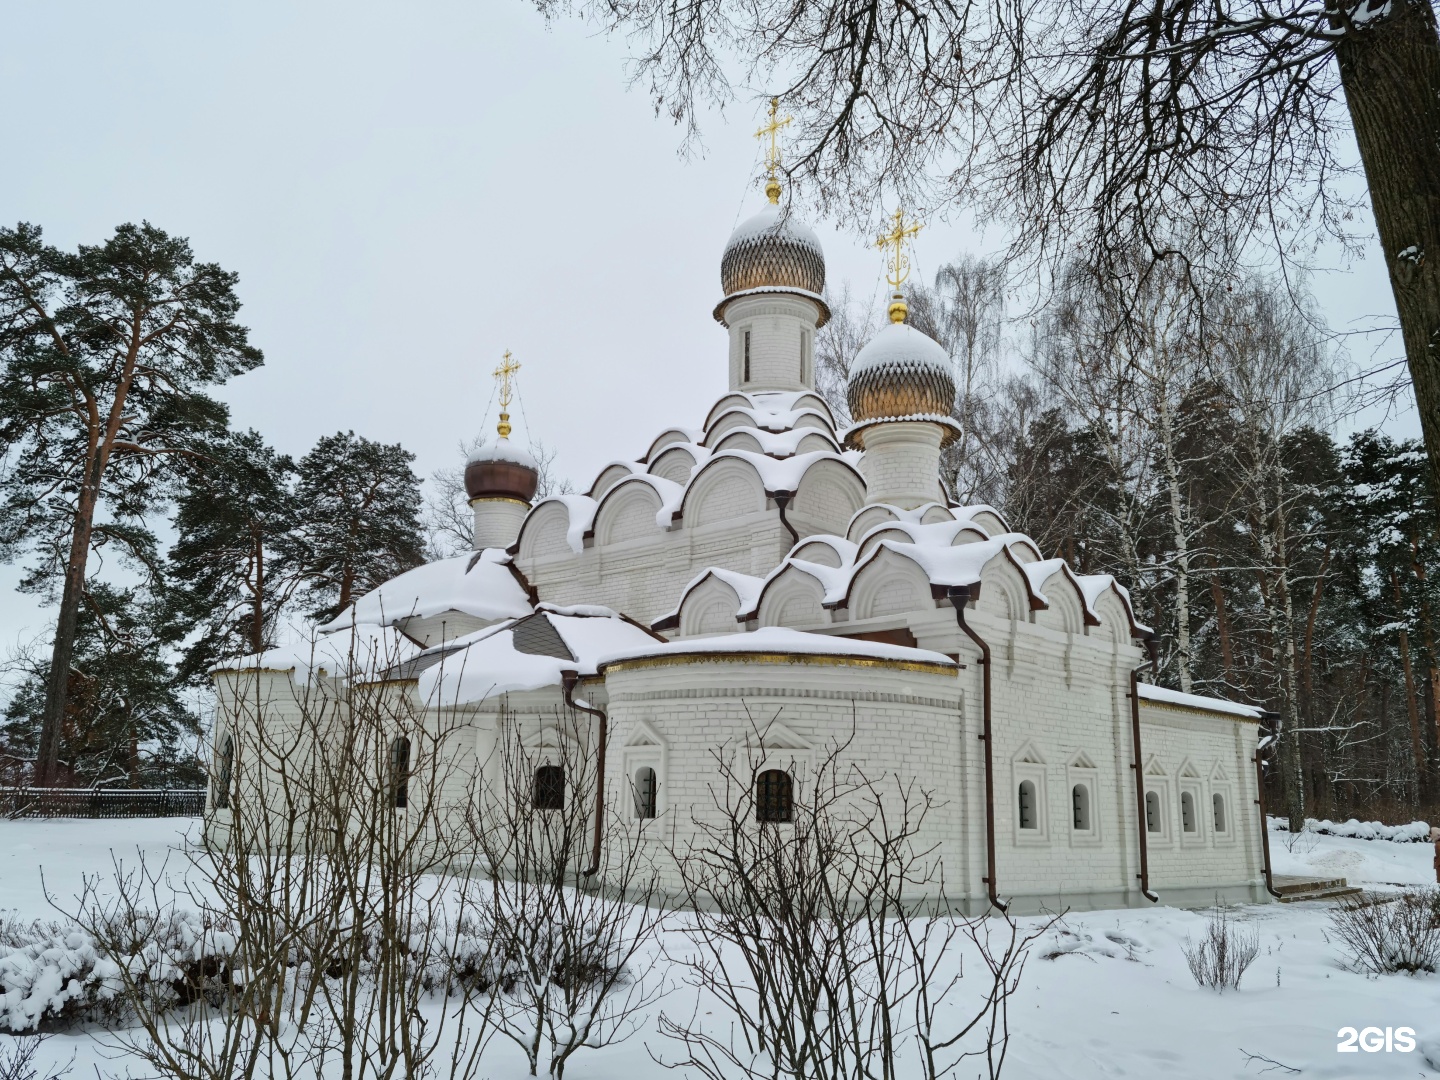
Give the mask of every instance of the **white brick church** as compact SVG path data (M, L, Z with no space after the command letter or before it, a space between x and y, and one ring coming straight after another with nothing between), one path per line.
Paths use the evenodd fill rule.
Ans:
M940 450L954 437L952 365L943 347L909 325L898 292L886 327L854 358L848 387L851 424L843 429L814 387L814 336L827 320L824 257L815 233L781 208L773 180L770 204L735 230L724 250L715 319L725 331L730 390L690 426L662 429L635 459L602 463L587 491L534 500L538 474L531 458L503 436L466 470L476 551L420 567L386 583L325 629L337 641L367 628L393 635L407 653L392 677L424 707L464 718L466 768L484 778L503 723L529 724L542 740L560 716L595 723L566 705L573 695L603 714L608 731L603 782L632 821L668 817L679 828L711 806L715 748L753 738L773 772L756 811L781 824L816 758L841 739L872 774L907 778L936 797L928 823L952 902L978 913L1000 899L1017 911L1268 899L1255 767L1259 709L1139 683L1147 636L1124 587L1109 576L1079 576L986 506L954 506L940 483ZM216 674L222 700L260 682L273 703L312 674L316 661L283 649L235 662ZM227 745L218 731L216 758L228 772Z

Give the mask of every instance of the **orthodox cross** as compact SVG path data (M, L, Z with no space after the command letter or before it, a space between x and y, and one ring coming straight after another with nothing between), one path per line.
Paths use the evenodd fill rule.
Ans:
M496 428L501 438L507 438L512 430L509 420L508 407L512 399L512 377L522 366L513 359L510 351L506 349L501 365L494 370L494 377L500 382L499 391L501 409L500 421Z
M888 233L881 234L876 245L886 253L888 268L887 280L891 286L897 290L907 277L910 269L910 262L904 251L906 241L921 230L922 225L918 222L905 223L903 209L897 209L893 216L894 226Z
M782 128L790 124L793 118L788 116L780 118L779 111L778 97L772 97L769 110L769 122L755 133L755 137L760 139L769 138L769 145L765 153L765 157L768 179L765 191L771 203L778 203L781 189L777 174L781 159L781 154L778 142L778 134Z

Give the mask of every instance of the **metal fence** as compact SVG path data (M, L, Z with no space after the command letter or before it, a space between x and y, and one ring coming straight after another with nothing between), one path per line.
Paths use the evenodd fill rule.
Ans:
M207 793L205 789L132 790L118 789L13 788L0 787L0 817L82 818L195 817L203 814Z

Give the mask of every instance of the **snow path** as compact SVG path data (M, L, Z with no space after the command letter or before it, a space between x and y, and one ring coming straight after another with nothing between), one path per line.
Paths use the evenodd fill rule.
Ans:
M1440 976L1369 978L1343 969L1339 951L1327 941L1328 904L1271 905L1237 908L1237 918L1259 934L1261 952L1238 992L1221 995L1195 987L1181 951L1185 937L1202 931L1205 913L1159 907L1071 914L1033 952L1011 1010L1012 1043L1003 1075L1013 1079L1109 1080L1120 1077L1210 1080L1262 1076L1263 1061L1247 1065L1240 1048L1302 1070L1305 1078L1423 1077L1440 1075ZM0 917L56 918L41 889L40 870L51 893L67 899L79 889L83 875L109 872L112 852L129 863L138 851L155 861L196 831L196 823L181 818L112 821L0 821ZM1291 850L1283 833L1271 832L1276 872L1348 877L1351 883L1379 889L1434 882L1431 844L1303 836ZM646 1049L670 1050L650 1020L629 1043L580 1055L571 1070L594 1080L654 1080L683 1075L655 1065ZM1408 1053L1336 1053L1336 1031L1344 1026L1413 1027L1423 1049ZM107 1061L87 1035L54 1037L42 1050L48 1060L77 1060L72 1077L123 1075L118 1063ZM487 1056L486 1075L496 1080L523 1077L528 1070L510 1045L497 1039ZM679 988L663 1002L673 1015L689 992ZM175 852L170 866L179 869L185 861Z

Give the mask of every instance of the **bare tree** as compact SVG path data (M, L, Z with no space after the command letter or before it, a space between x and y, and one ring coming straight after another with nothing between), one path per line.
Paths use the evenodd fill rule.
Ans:
M1016 251L1048 262L1080 248L1101 265L1121 266L1137 251L1162 257L1174 235L1239 238L1186 253L1195 279L1213 283L1229 274L1241 252L1260 243L1286 259L1327 235L1349 242L1352 202L1341 185L1353 130L1397 308L1435 485L1440 490L1440 166L1440 112L1432 107L1440 76L1440 36L1429 0L1247 0L1223 5L1201 0L1055 0L1035 5L957 4L947 0L727 0L683 5L658 0L535 0L547 14L576 8L632 42L635 74L661 112L697 135L697 109L742 95L781 96L796 117L786 168L824 206L856 221L873 219L883 197L896 192L911 205L937 207L968 203L1015 227Z
M938 341L949 352L954 368L956 397L951 414L960 427L960 437L948 448L942 460L943 479L960 503L982 501L999 489L995 423L997 407L995 393L1001 386L1001 354L1004 338L1006 275L1002 260L967 254L937 270L933 287L915 286L910 289L910 323Z
M463 715L424 709L411 682L392 678L398 652L357 646L348 658L322 661L344 671L326 679L318 659L298 685L279 685L259 667L222 674L230 684L217 719L217 760L203 848L187 850L183 875L166 866L116 867L112 888L91 877L71 914L109 963L132 1023L109 1032L107 1043L141 1063L147 1074L179 1080L229 1080L236 1077L474 1077L492 1029L494 935L479 901L480 884L465 874L469 854L457 792L467 787L459 744L469 740ZM145 943L167 924L190 928L179 967Z
M1078 423L1092 430L1125 492L1124 515L1115 532L1123 539L1132 583L1152 582L1146 590L1156 608L1163 576L1165 605L1173 612L1176 672L1181 691L1192 691L1193 649L1191 583L1197 530L1192 520L1186 478L1201 463L1185 459L1186 429L1194 417L1188 401L1203 376L1202 298L1198 298L1179 258L1154 261L1137 252L1121 272L1078 257L1067 263L1035 357L1035 368ZM1158 528L1165 538L1163 557L1158 563L1141 555L1142 535Z
M849 740L833 742L810 771L802 771L787 753L761 750L765 725L754 720L746 740L713 750L716 772L711 806L694 818L692 837L674 849L685 904L697 913L683 928L691 948L675 958L689 970L689 980L720 1015L714 1020L661 1012L659 1030L679 1045L681 1057L661 1063L715 1080L822 1077L851 1080L907 1075L937 1080L967 1058L982 1057L991 1078L1000 1075L1008 1043L1008 1010L1031 942L1049 923L1024 931L1006 915L966 920L949 909L941 867L925 825L935 805L931 796L899 778L872 781L849 756ZM961 953L966 942L982 961L978 994L963 994Z
M817 331L815 346L815 373L816 389L830 406L841 426L849 425L850 417L847 395L849 371L852 361L877 330L876 313L873 301L863 302L855 295L848 281L842 284L838 292L828 296L832 313L832 319Z
M496 1010L497 1029L525 1052L531 1075L537 1074L542 1053L548 1057L547 1073L560 1080L570 1059L582 1050L621 1042L636 1031L645 1012L667 988L655 970L654 948L666 905L650 855L660 821L632 818L633 791L618 791L596 800L603 754L597 753L600 737L587 718L557 712L552 718L501 713L500 730L486 764L487 780L468 819L473 840L489 878L488 921L495 931L503 975Z
M1293 513L1303 494L1292 479L1286 440L1325 415L1327 401L1324 390L1333 383L1333 361L1310 313L1298 309L1280 284L1257 279L1228 292L1206 343L1210 378L1227 399L1237 443L1228 450L1253 543L1254 570L1260 580L1281 722L1277 750L1281 781L1292 831L1298 832L1305 822L1304 789L1300 775L1299 676L1296 651L1295 571L1291 561L1298 521Z

